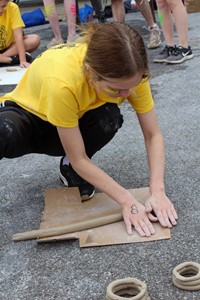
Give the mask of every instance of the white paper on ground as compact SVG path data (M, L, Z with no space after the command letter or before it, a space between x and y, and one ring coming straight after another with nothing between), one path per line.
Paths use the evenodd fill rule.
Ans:
M9 66L7 67L1 67L0 70L0 85L14 85L19 83L19 82L26 70L26 68L21 68L18 66Z

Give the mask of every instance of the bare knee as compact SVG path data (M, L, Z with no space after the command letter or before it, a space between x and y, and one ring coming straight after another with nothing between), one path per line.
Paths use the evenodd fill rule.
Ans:
M38 48L40 44L40 42L41 40L39 35L34 34L30 34L25 36L24 37L25 48L27 50L25 51L32 52Z
M156 0L157 5L160 10L168 9L168 4L167 0Z
M114 5L121 5L123 2L123 0L111 0L112 7Z
M173 11L177 6L182 5L183 5L182 0L166 0L169 7L172 12L173 12Z

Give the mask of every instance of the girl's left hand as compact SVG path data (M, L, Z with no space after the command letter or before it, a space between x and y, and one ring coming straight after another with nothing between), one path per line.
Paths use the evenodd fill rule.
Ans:
M173 228L171 227L175 225L176 225L178 217L175 209L174 206L170 200L166 195L164 191L160 191L162 192L156 192L152 193L148 199L145 204L146 212L148 214L152 212L154 212L158 220L163 227ZM151 220L151 217L148 218Z

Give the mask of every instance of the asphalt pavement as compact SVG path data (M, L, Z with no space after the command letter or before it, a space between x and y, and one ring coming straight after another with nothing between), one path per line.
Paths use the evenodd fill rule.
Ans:
M189 14L189 40L194 54L194 58L179 65L155 64L152 59L161 49L148 50L149 64L152 75L150 80L158 119L165 138L166 148L166 168L165 177L166 191L176 207L179 217L177 226L172 229L170 239L151 242L116 245L106 247L80 248L77 240L38 244L36 240L17 242L12 241L13 234L39 228L40 221L44 206L44 189L61 187L59 179L59 157L54 158L43 155L28 155L15 159L1 159L0 164L0 265L0 299L5 300L105 300L106 290L109 283L116 279L134 277L146 282L152 300L200 300L200 291L186 291L176 288L172 283L172 271L174 267L183 262L188 261L200 262L200 120L200 71L200 13ZM149 175L143 139L136 117L128 103L124 103L121 108L125 121L123 126L112 141L101 151L95 155L94 160L97 164L126 188L136 188L148 186ZM24 29L26 33L38 33L42 39L39 49L33 53L33 57L44 51L47 43L53 37L49 24ZM126 15L126 22L134 26L142 35L146 43L149 36L144 19L139 12ZM0 86L0 94L13 89L15 86ZM60 24L64 39L66 37L66 23L64 19Z

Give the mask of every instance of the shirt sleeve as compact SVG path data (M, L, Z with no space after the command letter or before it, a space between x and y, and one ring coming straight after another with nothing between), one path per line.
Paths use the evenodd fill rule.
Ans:
M128 98L128 100L136 112L137 113L145 113L149 111L154 107L154 103L150 87L149 81L147 79L143 79L142 82L132 89L130 94Z
M11 9L11 17L12 15L11 19L12 27L13 30L17 28L22 27L24 28L25 26L24 22L23 22L19 8L15 3L10 3L12 4Z

